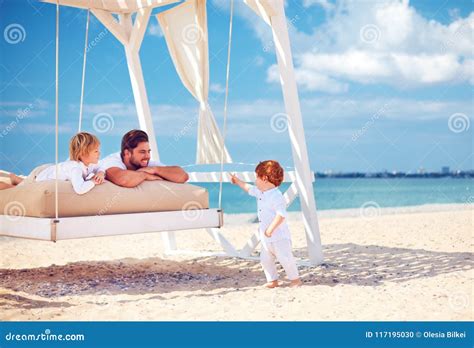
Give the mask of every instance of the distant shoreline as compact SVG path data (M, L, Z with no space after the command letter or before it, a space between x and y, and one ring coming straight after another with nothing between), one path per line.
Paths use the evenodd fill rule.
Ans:
M474 210L474 205L470 204L452 203L447 204L427 204L410 206L392 207L381 207L376 210L376 216L403 214L423 213L440 212L453 211L470 210ZM360 208L347 208L342 209L318 210L318 217L322 219L343 218L362 218ZM224 214L224 223L234 224L252 223L256 216L256 214L250 213L233 213L231 214ZM301 211L292 211L288 213L288 220L301 220ZM371 217L364 217L369 221Z
M357 172L353 173L326 174L322 173L315 173L315 178L321 179L322 178L352 178L375 179L379 178L383 179L408 178L422 178L420 179L429 178L443 178L466 179L470 179L474 178L474 170L472 171L452 173L421 173L417 174L403 173L390 173L386 172L382 173L361 173Z

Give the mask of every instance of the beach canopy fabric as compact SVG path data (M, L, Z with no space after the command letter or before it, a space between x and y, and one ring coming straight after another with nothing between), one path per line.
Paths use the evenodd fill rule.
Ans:
M75 7L85 9L95 9L115 13L133 13L148 8L154 8L179 2L181 0L42 0L40 1L55 4L59 1L59 5Z
M209 78L208 37L206 7L206 0L190 0L161 13L156 16L163 32L171 57L177 72L183 84L200 104L199 113L196 164L213 164L221 162L222 151L224 151L224 163L233 162L227 150L211 109L208 102Z
M269 25L271 26L271 17L275 15L276 13L275 9L272 4L272 0L268 1L250 0L244 0L244 3L247 5L258 15Z

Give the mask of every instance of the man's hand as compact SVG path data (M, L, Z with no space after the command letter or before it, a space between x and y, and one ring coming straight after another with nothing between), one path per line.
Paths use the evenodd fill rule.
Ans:
M143 167L136 170L139 172L144 172L150 174L155 175L155 169L152 167Z
M164 179L159 176L151 174L145 171L144 171L146 174L146 179L144 180L149 181L161 181Z
M104 181L105 177L105 173L103 172L97 172L92 178L93 182L97 185L102 184Z
M189 181L189 176L181 167L177 166L154 166L152 167L148 167L153 169L153 174L158 176L165 180L177 183L185 183L188 179Z

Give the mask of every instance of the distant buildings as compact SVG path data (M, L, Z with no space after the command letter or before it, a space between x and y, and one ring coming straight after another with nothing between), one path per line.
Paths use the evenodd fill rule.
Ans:
M444 177L461 178L474 178L474 170L462 171L459 170L451 172L449 166L444 166L441 168L441 172L426 172L424 168L420 168L416 173L406 172L400 172L395 170L391 172L387 172L385 169L383 172L367 173L361 172L335 173L331 170L326 170L322 173L316 173L315 176L317 178L440 178Z

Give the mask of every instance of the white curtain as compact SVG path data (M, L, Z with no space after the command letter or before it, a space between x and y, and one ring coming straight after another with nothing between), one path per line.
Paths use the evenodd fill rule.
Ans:
M244 0L244 3L248 6L258 15L269 25L271 26L271 17L275 15L276 13L275 9L274 8L275 4L273 3L276 1L284 1L282 0Z
M224 163L231 163L232 159L224 145L222 137L208 102L209 76L208 41L206 0L189 0L171 9L158 14L157 18L162 30L175 67L182 82L191 94L198 100L200 105L198 130L196 164L205 164L220 163L223 149L224 151Z

